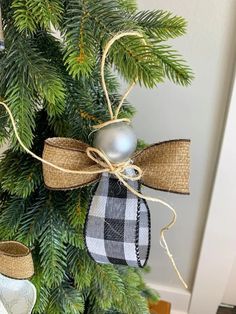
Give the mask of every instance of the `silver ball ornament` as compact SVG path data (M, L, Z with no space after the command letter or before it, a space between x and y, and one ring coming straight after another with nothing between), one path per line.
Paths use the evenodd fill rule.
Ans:
M95 135L93 143L94 147L102 151L106 156L110 162L115 163L121 163L128 160L132 155L135 151L137 146L137 138L132 127L128 123L124 122L116 122L118 123L113 123L106 126L98 130Z

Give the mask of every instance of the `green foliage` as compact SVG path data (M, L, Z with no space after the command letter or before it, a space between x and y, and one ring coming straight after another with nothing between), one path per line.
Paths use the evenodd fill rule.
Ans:
M124 8L124 11L128 12L133 13L137 10L138 6L137 5L136 0L118 0L118 2L120 5L120 6Z
M43 275L42 270L40 266L39 261L34 260L34 263L35 273L31 281L35 286L37 290L37 296L36 303L34 309L34 313L46 313L46 308L48 307L51 291L46 285L43 279Z
M110 52L110 56L119 71L124 77L128 81L133 81L137 79L141 86L143 84L147 87L153 87L164 80L164 73L161 68L158 60L155 55L151 46L145 44L142 39L134 37L131 41L128 37L122 39L118 42L113 45ZM124 55L121 60L120 55Z
M25 145L30 147L33 142L33 132L35 128L35 116L40 107L45 106L49 117L60 116L64 110L64 105L65 91L63 82L60 76L50 64L48 60L43 57L41 52L34 46L32 40L18 34L15 28L9 27L6 31L6 44L8 48L1 60L2 68L2 75L0 85L0 94L4 96L11 110L16 121L20 136ZM17 145L16 140L13 144Z
M162 68L164 72L168 79L172 81L173 83L185 86L190 84L193 78L193 73L191 69L186 63L176 50L173 50L172 47L165 45L157 45L154 49L156 55L160 62Z
M158 83L163 81L165 77L170 78L176 83L183 85L188 85L192 78L191 72L184 63L180 62L182 59L179 55L178 60L171 60L173 65L170 72L170 63L167 57L159 59L151 47L156 46L156 42L183 35L186 30L186 22L182 17L174 16L171 13L159 10L155 11L142 11L135 14L135 7L133 1L112 1L108 2L104 0L100 1L78 1L74 0L69 2L62 31L66 45L64 57L65 63L70 74L74 77L87 76L91 75L95 65L95 61L100 54L100 48L115 34L121 30L136 30L144 34L143 40L134 37L130 38L122 38L114 44L110 52L110 62L114 63L119 72L127 81L133 81L136 77L140 84L149 87L153 87ZM126 4L128 8L124 14L124 8ZM183 73L180 80L180 72L184 72Z
M41 250L39 252L41 264L44 270L44 278L45 282L48 287L55 287L59 286L62 282L64 276L66 265L66 247L62 240L63 238L63 225L54 208L50 208L50 204L48 204L48 208L43 209L48 212L44 215L45 219L43 222L44 227L40 235L39 240ZM50 198L47 202L50 203ZM55 269L57 271L51 271Z
M172 13L160 10L152 11L142 11L138 12L134 15L134 19L140 25L147 35L159 41L166 40L170 38L173 38L184 35L186 31L186 21L183 17L175 16L174 17Z
M33 142L33 132L35 128L35 111L32 105L34 100L30 94L27 85L23 82L18 81L11 84L10 81L5 94L7 100L9 104L9 107L13 115L16 120L20 138L23 140L26 145L30 147ZM12 140L16 147L18 144L16 140L14 134ZM10 126L12 129L11 125Z
M64 26L63 30L65 35L64 37L66 44L65 49L64 60L70 75L74 77L79 76L89 76L93 70L94 64L96 60L96 41L93 35L91 22L85 1L79 2L75 0L69 2L65 18Z
M84 312L84 305L83 296L71 285L67 283L64 283L59 287L52 290L49 305L46 310L48 314L64 313L79 314Z
M39 27L44 28L50 31L51 23L54 27L58 27L60 21L62 16L63 10L62 2L58 0L35 0L31 1L27 0L13 0L12 7L14 11L14 22L16 26L20 32L25 31L32 33L36 31Z
M7 102L16 121L19 134L23 142L37 154L42 155L44 140L49 137L62 136L80 139L91 144L93 139L92 126L108 120L109 116L100 77L100 64L102 51L108 40L118 32L134 30L141 32L144 38L134 37L122 38L113 45L106 62L105 73L108 90L114 108L118 105L120 98L118 81L113 71L113 65L128 83L137 78L139 84L148 87L153 87L167 78L177 84L188 85L193 77L192 72L178 52L161 42L185 34L187 21L166 11L144 11L138 12L135 0L10 0L2 0L6 50L0 53L1 78L0 83L0 99ZM11 125L4 109L0 107L0 143L8 141L10 147L2 156L0 162L0 239L12 239L20 241L33 248L35 275L32 280L37 289L37 301L33 314L149 314L147 300L155 301L158 295L145 285L140 270L122 266L98 265L88 255L84 241L84 225L89 201L91 197L91 187L69 191L51 192L44 187L41 164L22 151L15 139ZM136 110L126 101L120 113L120 117L132 117ZM51 24L61 33L61 40L56 39L51 32ZM139 141L139 148L146 147L144 141Z
M14 238L15 235L20 225L21 219L24 214L26 206L24 199L14 196L12 197L8 197L7 199L7 203L3 202L1 209L0 223L1 229L1 239L9 239ZM2 197L1 200L2 202Z
M0 164L0 169L1 185L3 190L9 192L10 194L25 198L31 194L42 182L42 175L39 175L41 171L41 164L38 162L32 159L32 157L26 154L20 154L16 152L9 150L3 154L2 158L2 162Z

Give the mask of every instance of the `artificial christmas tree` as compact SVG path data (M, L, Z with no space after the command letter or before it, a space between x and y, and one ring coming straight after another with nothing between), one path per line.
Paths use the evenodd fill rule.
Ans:
M184 19L162 11L153 11L137 12L135 2L131 0L102 1L88 0L68 0L64 1L54 0L11 0L1 2L4 28L5 49L0 55L0 98L9 105L17 124L18 133L24 144L38 155L42 155L44 140L49 137L60 136L78 139L91 145L93 137L91 126L108 120L106 100L100 79L100 63L104 46L109 39L121 31L135 30L142 34L144 38L134 37L122 38L113 45L105 68L107 85L113 108L119 103L118 84L111 68L112 64L127 81L137 80L140 84L150 88L168 78L175 83L186 85L191 81L192 75L191 71L178 54L169 46L160 42L184 34L186 27ZM141 277L141 270L128 267L96 264L88 255L84 239L84 228L88 202L91 197L91 186L85 187L70 191L52 191L44 187L41 164L23 151L16 140L4 109L0 107L0 134L2 143L8 139L11 148L4 153L0 165L0 221L1 239L18 240L33 248L35 275L32 280L38 291L37 302L33 313L72 313L119 313L126 314L149 313L146 298L152 296L152 292L146 287ZM126 102L121 111L121 118L130 118L135 110ZM52 34L52 27L60 31L61 39L57 40Z

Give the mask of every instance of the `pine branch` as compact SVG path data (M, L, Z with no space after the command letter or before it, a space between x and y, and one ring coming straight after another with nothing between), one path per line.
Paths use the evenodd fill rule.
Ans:
M63 306L64 312L65 313L76 314L83 313L84 311L84 302L82 294L76 289L71 285L67 284L69 283L64 283L62 286L61 291L63 298L61 298Z
M128 82L133 81L137 78L140 85L143 85L147 87L151 88L162 82L164 78L162 69L159 61L156 56L153 52L152 47L148 43L148 41L146 45L140 38L130 38L122 38L119 42L115 43L111 49L110 54L110 59L112 63L114 63L119 72Z
M65 94L64 85L54 68L50 66L48 62L32 44L30 40L24 38L18 35L14 28L10 27L5 31L9 49L2 59L3 68L2 69L2 80L0 84L0 90L5 96L7 102L17 122L20 136L25 145L29 147L32 145L33 137L33 133L35 126L35 112L43 105L45 105L49 116L61 115L64 110L64 100ZM13 144L16 145L16 140Z
M101 40L103 45L111 35L115 35L117 33L121 31L129 30L133 29L133 30L137 29L137 24L130 18L130 14L125 12L119 0L111 1L102 0L100 1L92 0L89 4L88 9L90 18L94 26L94 32L95 36Z
M5 109L1 106L0 111L0 146L4 144L6 139L7 137L8 139L9 133L7 127L8 116L6 112L5 113ZM0 101L4 101L4 99L0 97ZM1 65L0 63L0 67L1 69Z
M35 273L31 281L35 286L37 290L37 296L36 303L33 310L33 313L36 314L46 313L46 309L48 305L50 297L51 290L47 287L43 279L43 274L42 270L35 257L34 259L34 263Z
M84 301L82 296L80 292L77 290L71 285L66 282L65 282L58 288L56 288L53 292L52 290L51 299L47 310L47 314L60 314L64 313L77 314L84 313Z
M73 228L77 229L83 227L84 225L87 209L87 200L85 204L85 202L83 199L83 195L84 193L80 190L82 189L78 189L67 193L66 204L62 210L66 215L68 222ZM86 192L86 196L87 198L87 194Z
M65 63L67 66L70 75L74 77L86 76L90 75L93 69L96 60L96 56L97 50L96 48L97 44L91 31L91 25L88 12L87 5L87 1L83 1L79 2L75 0L69 2L65 19L63 31L64 35L64 39L66 44L64 58Z
M56 28L59 24L62 17L63 7L61 1L57 0L13 0L12 7L14 11L15 26L17 27L20 32L25 31L32 33L36 31L38 27L44 28L50 31L51 25L52 25Z
M48 205L45 209L48 213L45 215L44 228L39 238L40 246L40 254L41 266L43 269L45 283L46 283L48 287L55 287L59 286L62 282L64 278L65 274L66 262L66 246L61 240L63 237L63 222L56 216L55 208L52 207L50 198L48 201Z
M32 281L35 286L36 286L37 290L37 296L36 303L35 305L32 313L37 314L46 313L46 309L49 302L49 299L51 291L47 289L47 287L40 282L38 283L36 282L35 277L36 276L35 274Z
M192 81L194 77L193 73L191 69L182 58L177 51L173 50L172 47L165 45L157 45L154 49L156 55L160 62L166 77L176 84L179 84L185 86L189 85Z
M20 241L28 244L29 245L35 245L35 243L39 238L44 231L47 225L45 223L48 213L45 208L47 208L48 193L45 190L43 186L42 186L37 190L30 197L29 202L26 208L24 213L19 221L19 227L16 234L16 238Z
M25 200L19 198L14 196L10 196L12 197L8 197L7 204L6 202L1 206L0 225L1 234L0 237L3 240L11 239L13 238L20 225L21 220L24 213L26 209L26 204Z
M68 254L68 267L70 275L73 276L74 280L75 287L76 287L82 291L84 291L90 289L91 284L94 279L95 281L94 272L94 263L84 250L84 252L80 251L75 247L71 245L69 245L67 250ZM83 274L83 276L80 275Z
M111 63L114 63L120 74L128 81L132 81L137 78L140 84L149 87L153 87L158 83L163 81L163 74L158 61L152 51L147 38L145 38L146 43L139 38L136 38L132 36L132 37L123 38L114 43L109 53L109 58ZM118 32L132 29L141 31L140 28L129 15L125 15L113 1L109 5L106 5L101 1L92 7L89 13L94 25L95 36L103 39L101 44L103 45Z
M156 58L157 54L153 54L151 47L154 39L164 40L185 34L186 24L184 19L180 17L174 16L170 13L163 11L149 11L139 12L131 18L127 15L122 14L122 9L113 2L104 4L103 1L95 4L84 1L82 5L75 1L71 1L68 11L68 19L70 16L69 30L66 36L67 50L64 58L70 72L73 76L80 75L90 75L94 65L87 67L92 63L81 62L81 54L87 56L89 61L89 53L96 54L94 47L101 45L121 29L126 30L131 28L136 29L140 26L146 34L150 37L151 42L149 43L147 38L145 39L148 44L144 44L139 38L124 38L115 43L110 52L110 60L127 81L132 81L137 77L140 84L144 84L147 87L153 87L164 80L163 70L166 70L167 77L172 79L175 83L187 84L191 81L191 76L186 66L180 63L181 59L176 61L175 68L169 64L167 72L167 67L163 67L163 62L160 58ZM88 40L87 44L83 40L84 34L87 34L88 38L103 38L102 42L95 44L93 40ZM78 45L79 49L75 50L75 42L80 38ZM87 30L84 27L85 19L89 26ZM89 52L84 54L86 47ZM80 25L79 29L77 25Z
M61 79L53 67L51 67L45 58L42 57L39 51L36 50L33 46L28 43L28 49L30 49L30 53L28 53L26 57L23 52L21 55L24 62L25 62L24 67L28 66L28 78L31 83L36 91L44 102L45 102L45 106L49 116L60 115L64 112L64 100L65 94L64 85ZM27 43L24 44L27 46Z
M119 5L123 8L125 12L134 13L135 13L135 12L138 8L136 0L118 0Z
M7 103L12 113L17 125L18 133L24 144L29 147L32 145L34 136L33 137L33 132L35 128L35 114L36 116L35 107L31 105L34 104L35 98L34 100L29 92L28 87L24 82L20 81L20 79L18 76L18 82L12 82L9 80L8 87L5 94ZM10 129L13 136L11 140L12 145L17 148L21 148L13 132L12 126L10 122L9 123Z
M104 310L108 310L112 305L114 303L118 303L122 302L122 300L126 292L124 284L120 276L118 271L111 265L104 265L104 266L95 263L94 268L94 277L97 279L91 283L91 295L94 299L95 303L95 308L100 308ZM112 299L109 297L112 293Z
M24 154L19 155L19 153L9 150L3 154L2 160L0 164L0 174L2 189L18 196L25 198L31 194L43 181L41 170L41 163L33 161L31 156Z
M147 301L141 294L140 289L140 285L142 280L140 276L138 275L134 269L130 268L124 269L124 271L122 267L119 267L120 270L122 274L122 278L124 283L125 289L125 293L123 296L122 301L118 302L115 301L114 304L115 309L121 312L121 313L134 314L138 313L149 314L149 311Z
M140 11L134 15L134 19L142 28L145 33L149 36L159 41L166 40L170 38L175 38L184 35L186 32L186 28L187 24L185 19L179 16L175 16L169 12L160 10L152 11L146 10L148 11Z

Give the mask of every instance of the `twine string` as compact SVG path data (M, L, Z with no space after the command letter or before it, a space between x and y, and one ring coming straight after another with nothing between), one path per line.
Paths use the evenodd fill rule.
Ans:
M124 179L134 181L140 180L142 176L142 172L141 168L137 166L132 164L131 160L128 160L124 162L120 163L112 164L107 157L105 153L96 148L92 147L88 147L86 150L87 156L99 165L105 169L108 165L109 170L105 172L108 172L115 175L118 174ZM127 169L131 169L135 170L136 174L134 175L130 175L125 172Z
M130 119L126 118L121 118L119 119L115 119L104 122L97 125L95 125L94 124L93 129L97 130L102 128L108 125L121 122L125 122L130 123Z
M112 105L107 88L105 80L105 66L106 58L111 47L114 43L116 41L126 36L134 36L142 38L142 39L146 46L146 43L142 34L136 31L131 31L127 32L123 32L117 34L109 40L104 49L103 52L101 63L101 79L102 85L107 102L109 112L111 121L114 121L118 119L118 116L121 108L124 102L124 101L127 97L136 83L137 82L137 78L130 84L125 93L122 97L116 109L115 113L113 112ZM98 125L97 128L100 128L100 125Z
M119 174L115 174L121 183L122 182L125 187L131 192L135 195L145 200L159 203L170 209L173 217L169 223L161 229L160 234L160 244L161 246L165 251L172 264L173 267L179 279L186 289L189 287L183 278L177 266L173 256L170 251L169 247L165 238L165 232L169 230L173 227L177 220L177 214L174 208L166 202L158 198L151 197L146 195L142 194L129 185Z

